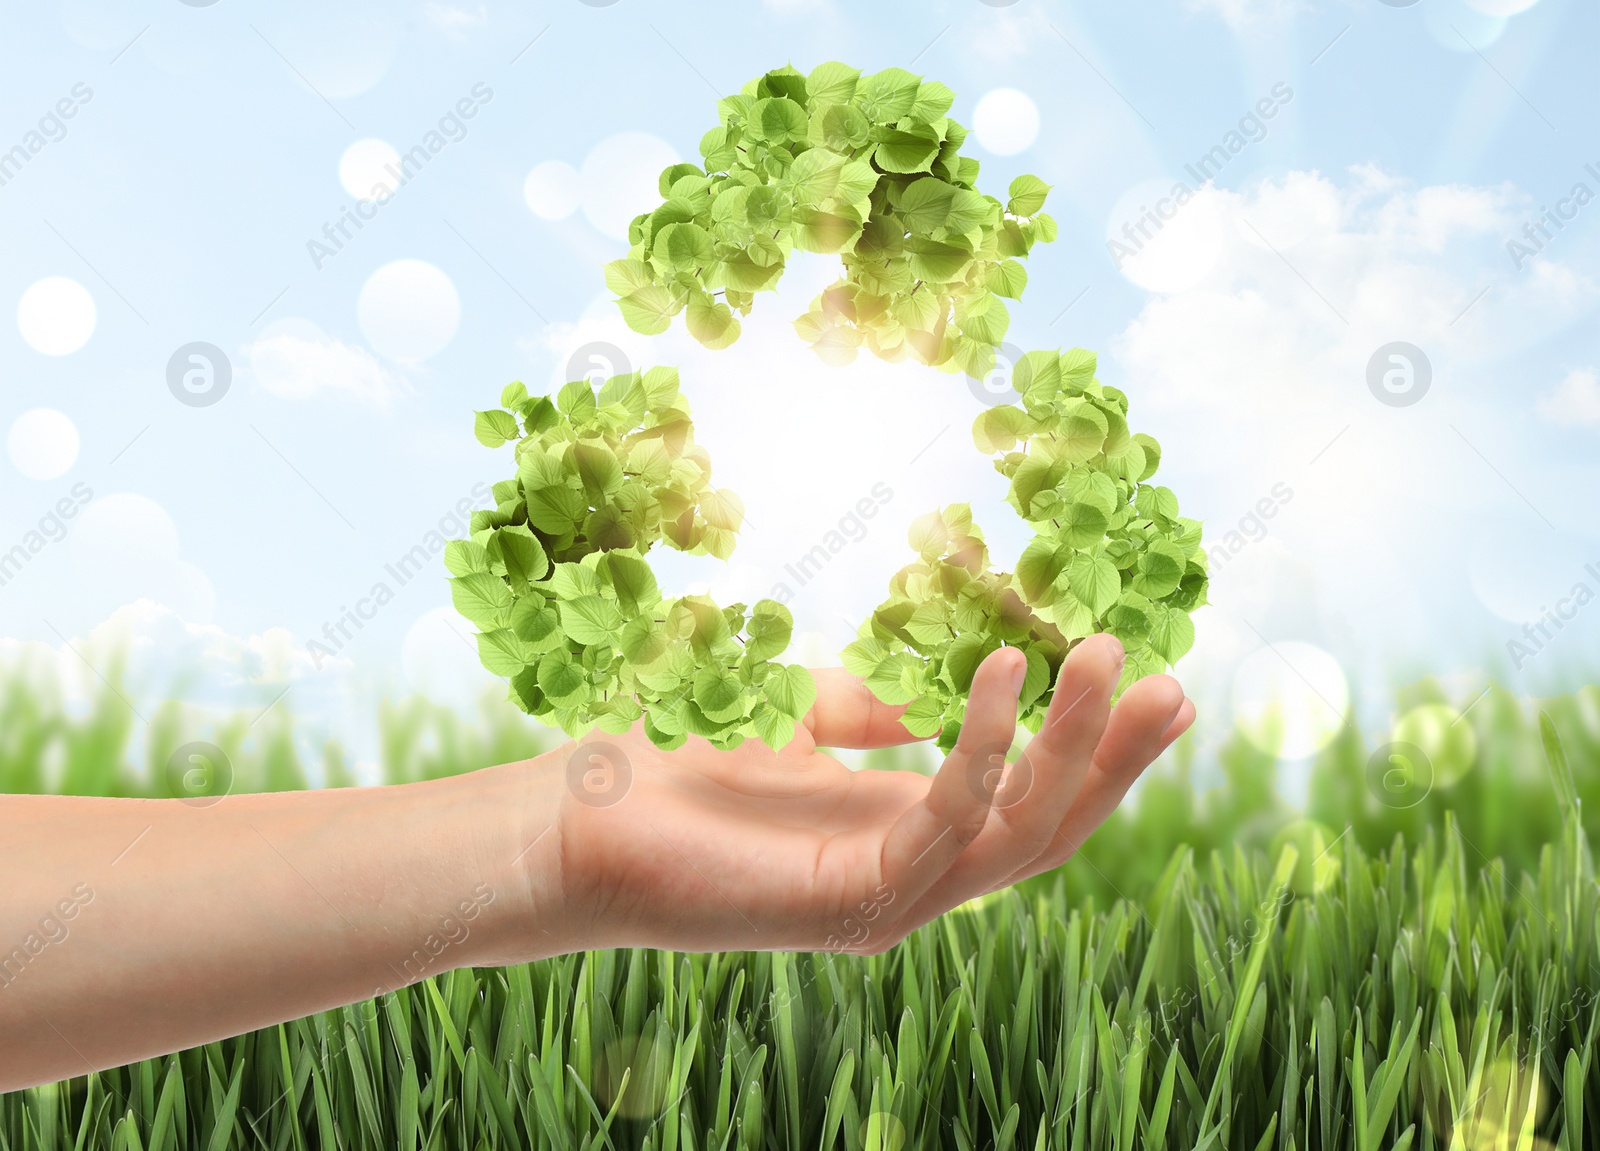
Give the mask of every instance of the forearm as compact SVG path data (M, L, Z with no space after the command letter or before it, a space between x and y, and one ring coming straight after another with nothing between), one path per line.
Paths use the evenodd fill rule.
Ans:
M563 950L546 893L560 887L549 824L557 807L549 768L522 764L417 785L228 797L206 808L179 801L0 796L0 871L8 878L0 907L0 1090L72 1076L243 1032L362 999L462 965L504 963Z

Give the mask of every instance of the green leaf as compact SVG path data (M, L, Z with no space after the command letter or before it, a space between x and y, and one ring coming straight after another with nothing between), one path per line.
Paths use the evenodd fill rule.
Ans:
M1122 640L1126 649L1144 643L1153 622L1153 605L1141 595L1133 591L1124 591L1117 602L1105 614L1106 628Z
M1132 440L1142 449L1144 460L1144 466L1141 474L1132 478L1140 482L1147 479L1157 471L1161 458L1161 450L1159 444L1153 437L1140 433L1132 436Z
M515 587L543 579L549 569L549 560L540 542L526 526L514 525L498 529L493 533L491 546L505 565L507 576Z
M642 334L651 335L661 334L669 328L671 318L677 313L681 306L666 287L658 285L650 285L635 290L618 301L624 320L631 329Z
M502 388L501 401L501 408L519 409L530 400L525 386L521 381L514 381Z
M1095 352L1081 348L1071 348L1060 356L1060 368L1063 381L1085 385L1093 379L1097 364L1097 356Z
M1054 513L1053 522L1059 526L1061 540L1073 548L1087 548L1103 539L1109 526L1109 518L1100 507L1083 501L1067 504Z
M448 541L445 546L444 558L447 569L455 576L462 576L475 572L487 572L489 568L489 560L484 547L469 539Z
M618 637L618 649L628 663L638 666L654 664L667 650L668 639L663 626L648 616L636 616L625 624Z
M1170 665L1175 663L1192 648L1195 637L1194 625L1190 616L1181 610L1162 604L1156 604L1153 611L1154 619L1150 628L1148 642L1151 649Z
M730 670L720 667L704 667L696 673L693 682L693 698L707 717L720 722L731 718L740 711L743 688L738 676Z
M538 665L537 682L539 688L547 697L558 703L575 700L582 694L586 685L582 667L574 662L569 652L559 648L543 655Z
M1037 647L1028 647L1025 652L1027 665L1023 683L1019 695L1019 708L1025 710L1038 700L1050 685L1051 668L1048 660L1042 650Z
M804 109L793 100L779 96L758 101L752 110L749 127L755 137L773 145L803 139L806 127L806 117Z
M1063 593L1058 590L1055 601L1040 613L1054 622L1058 630L1069 640L1085 637L1095 631L1095 616L1089 607L1068 590Z
M883 702L893 705L909 703L919 695L922 686L913 682L916 678L914 665L907 656L891 655L876 667L866 678L867 687Z
M957 188L931 176L915 180L902 191L897 211L909 232L927 235L943 225L949 216L952 204Z
M604 276L607 287L615 295L622 298L654 282L649 266L641 261L633 259L619 259L604 265Z
M992 229L998 217L997 209L992 201L975 191L965 188L958 188L953 198L949 215L944 225L947 235L962 234L963 242L971 243L972 234Z
M511 591L502 579L486 571L478 571L450 580L453 605L460 614L483 630L494 630L504 626L508 621L512 600Z
M1159 486L1141 485L1136 496L1135 505L1140 517L1160 521L1170 521L1178 515L1179 507L1176 496L1170 489Z
M525 444L517 455L518 481L526 492L546 487L565 485L568 475L568 468L560 451L547 451L536 444Z
M786 650L791 640L793 631L793 617L787 608L773 600L768 599L756 602L746 630L747 636L745 649L747 657L754 660L772 660Z
M980 452L989 453L1009 451L1019 439L1031 432L1031 421L1026 411L1012 405L1001 405L984 410L974 421L973 436L975 444Z
M912 108L921 84L920 77L900 68L887 68L882 71L865 76L858 81L855 99L869 117L880 123L894 122L908 115Z
M615 604L595 595L586 595L573 599L560 601L559 607L562 629L570 639L585 645L611 642L622 625L622 617Z
M1165 540L1152 540L1136 562L1131 585L1134 591L1151 599L1160 599L1176 590L1185 572L1187 562L1182 550Z
M864 680L869 677L875 670L889 655L888 649L878 640L871 638L863 638L848 644L841 654L841 661L848 672Z
M704 346L715 351L726 348L736 341L741 331L741 325L725 302L717 301L704 293L695 293L690 296L686 311L686 325L691 335Z
M956 280L964 273L972 258L971 253L965 249L948 243L913 236L904 243L909 256L911 272L917 279L942 284Z
M477 644L481 661L486 669L497 675L511 676L519 673L527 662L527 654L519 637L509 628L480 633L477 637Z
M1080 554L1067 566L1067 576L1070 589L1097 617L1104 614L1117 600L1122 591L1120 574L1112 563L1102 555Z
M967 297L957 309L956 320L963 334L992 347L999 345L1004 338L1009 325L1009 313L1002 301L994 295L985 294L975 297Z
M853 98L860 75L858 70L836 61L829 61L817 66L806 77L806 87L808 98L816 104L845 104Z
M527 496L528 518L533 527L539 531L555 536L571 535L587 513L587 505L581 491L566 487L550 487L529 492Z
M1028 276L1025 268L1018 260L1006 259L995 264L990 268L984 285L996 295L1012 299L1020 299L1028 281ZM1056 358L1050 355L1051 361Z
M670 223L656 234L652 250L653 258L657 266L675 272L693 271L715 259L710 235L701 227L692 223ZM637 301L639 292L649 289L639 289L624 298L624 313L627 317L627 300Z
M797 721L802 719L816 701L817 691L815 682L809 671L798 665L782 665L774 670L763 685L767 700L783 714Z
M562 638L558 635L559 613L539 594L529 594L517 599L510 612L509 626L531 651L544 652Z
M1099 453L1109 430L1106 416L1092 404L1083 400L1074 400L1064 410L1056 430L1055 440L1066 459L1076 462L1086 462Z
M1051 186L1045 183L1036 176L1023 174L1013 179L1009 187L1009 201L1006 210L1014 216L1025 217L1032 217L1042 209Z
M608 582L622 609L630 614L651 609L660 601L660 593L654 574L646 561L636 556L614 551L604 555L601 563L605 570Z
M663 443L658 439L637 440L629 454L626 470L633 473L646 484L653 486L664 486L670 478L672 460Z
M939 731L944 722L945 701L935 694L928 694L920 697L912 701L900 717L900 724L916 738L929 738Z
M836 189L840 174L846 162L846 157L828 148L814 147L798 156L784 178L796 205L817 205L832 196Z
M597 408L596 399L592 388L586 379L566 383L557 394L557 407L560 413L576 426L586 424L594 418Z
M1050 539L1040 537L1033 540L1024 550L1018 560L1016 574L1025 599L1032 603L1040 600L1055 583L1067 562L1067 554Z
M724 488L704 495L700 503L700 512L709 526L731 532L737 531L743 523L744 510L742 500L732 490Z
M863 200L869 196L877 185L879 175L868 161L857 160L846 163L839 173L835 193L838 200L848 203L854 203Z
M775 750L780 750L793 739L798 727L796 720L785 714L771 704L763 701L756 706L751 715L751 723L760 739Z
M947 115L954 101L955 93L945 85L936 81L925 81L918 87L915 99L908 114L912 119L927 122L935 121Z
M963 695L970 690L972 681L979 664L1000 646L999 641L979 633L970 632L956 638L946 654L944 662L944 672L953 689Z
M884 131L879 137L879 143L874 153L874 157L879 167L886 172L901 174L928 172L934 159L938 155L940 143L930 130L915 128L905 131L894 129Z
M904 630L918 644L928 648L934 648L952 637L948 607L943 601L931 600L918 604L904 625Z
M479 442L490 448L497 448L509 441L520 438L520 433L516 419L510 412L498 409L475 412L474 433Z
M573 445L572 456L577 473L591 502L596 503L615 495L622 485L624 477L623 467L615 451L603 441L592 441L584 440Z

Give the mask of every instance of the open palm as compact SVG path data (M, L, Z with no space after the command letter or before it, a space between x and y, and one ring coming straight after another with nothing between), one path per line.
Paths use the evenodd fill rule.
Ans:
M1017 649L997 650L978 668L958 744L933 777L909 771L851 771L820 748L870 748L915 741L897 720L902 710L878 702L859 679L837 669L817 671L818 700L791 742L778 752L752 741L725 753L696 738L673 752L661 752L637 728L622 736L592 735L576 744L558 826L564 900L584 918L577 926L592 946L647 946L696 951L739 949L879 952L932 918L971 898L1061 864L1113 810L1137 775L1193 722L1194 710L1173 678L1155 675L1130 686L1114 709L1109 702L1124 659L1116 639L1098 634L1077 646L1062 668L1046 722L1015 765L1003 766L1015 729L1017 698L1025 662Z

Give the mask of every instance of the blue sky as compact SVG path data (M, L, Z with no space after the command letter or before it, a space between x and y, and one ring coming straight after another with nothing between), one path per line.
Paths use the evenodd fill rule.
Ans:
M795 603L807 658L829 659L905 560L904 527L930 506L969 498L1004 559L1020 550L1023 533L965 432L980 406L962 379L898 365L821 366L787 328L830 271L799 259L730 351L705 353L678 331L647 341L621 327L600 276L666 160L693 157L719 94L782 62L909 67L953 87L989 192L1025 171L1047 179L1060 240L1036 250L1008 339L1021 348L1081 345L1101 350L1101 377L1131 394L1133 423L1164 442L1163 474L1215 545L1236 535L1182 676L1219 729L1275 692L1299 708L1312 747L1342 695L1376 701L1397 681L1439 674L1465 704L1490 674L1529 694L1576 685L1600 619L1576 588L1600 589L1595 443L1600 429L1597 252L1600 155L1593 59L1600 14L1575 0L1424 0L1408 5L1241 0L1075 5L1024 0L864 6L813 0L743 4L408 4L0 4L0 149L27 153L0 168L0 432L0 552L26 541L63 499L73 516L0 587L0 646L73 667L75 654L133 643L139 690L244 706L288 695L298 714L361 743L377 694L415 689L460 702L484 686L438 566L402 583L387 568L510 464L473 441L470 417L514 377L548 388L584 344L613 343L634 363L678 363L720 482L745 494L750 522L731 564L671 557L668 579L747 599L762 595L877 482L894 496ZM1428 393L1409 407L1380 402L1367 383L1373 353L1397 341L1421 350L1432 372ZM173 354L195 341L220 348L232 371L228 391L206 407L180 402L167 380ZM439 150L331 253L325 248L390 155L429 143ZM394 594L317 667L305 646L381 582ZM1182 179L1197 195L1126 259L1110 248ZM1506 645L1561 603L1572 618L1516 659ZM1215 148L1228 158L1205 187L1186 167Z

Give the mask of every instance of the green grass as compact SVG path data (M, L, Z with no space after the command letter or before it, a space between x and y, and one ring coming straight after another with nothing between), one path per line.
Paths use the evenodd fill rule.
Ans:
M0 1096L0 1148L421 1148L621 1147L1418 1148L1577 1148L1597 1146L1600 902L1581 810L1600 811L1600 691L1544 702L1572 760L1570 770L1551 769L1533 712L1497 690L1468 713L1477 746L1466 775L1405 811L1376 804L1365 780L1368 740L1349 728L1315 765L1309 825L1272 796L1272 759L1235 740L1222 753L1227 785L1197 800L1182 755L1065 870L950 914L879 958L603 951L502 970L456 971L368 1003L66 1084ZM153 790L129 764L136 729L151 760L197 733L228 748L242 789L300 784L288 713L195 733L168 707L144 733L113 695L74 720L36 690L14 684L0 695L0 787L126 794ZM384 713L386 778L417 779L532 753L541 738L495 708L471 725L411 702ZM337 747L323 754L329 781L349 778ZM1435 697L1424 686L1402 703Z

